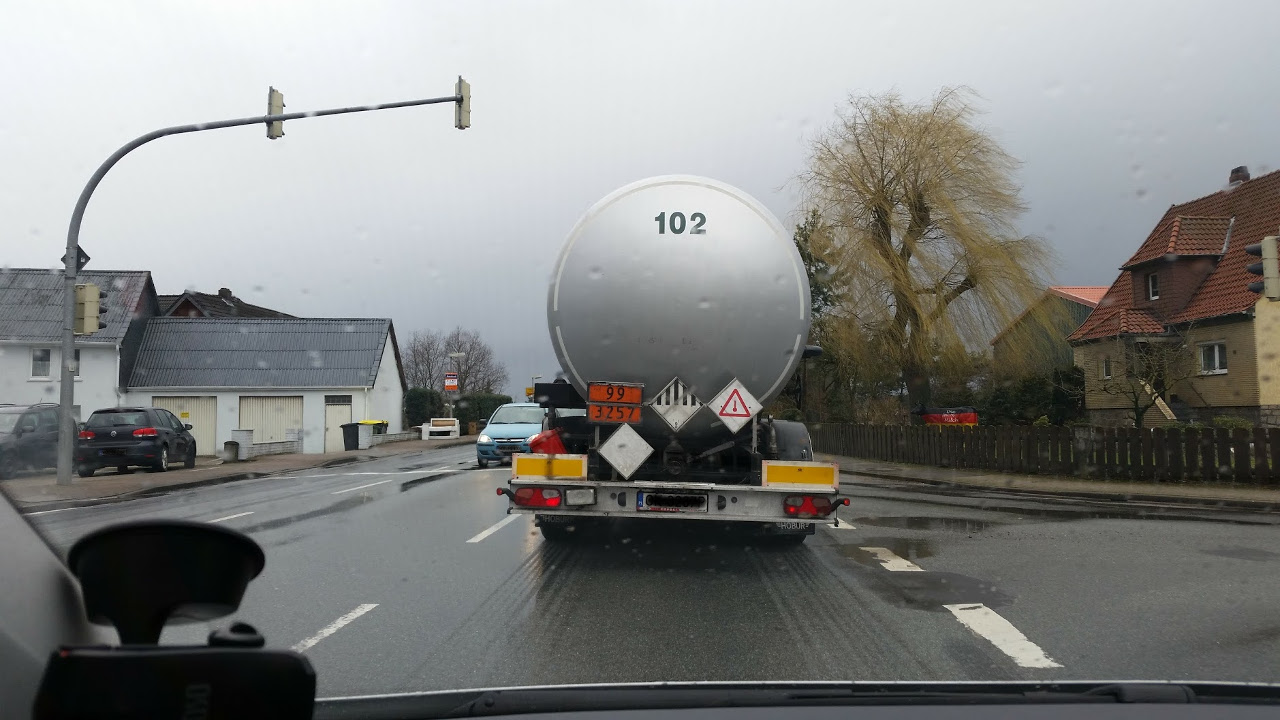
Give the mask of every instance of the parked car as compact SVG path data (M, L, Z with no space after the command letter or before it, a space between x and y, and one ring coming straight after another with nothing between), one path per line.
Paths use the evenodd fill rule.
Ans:
M76 470L81 477L90 477L101 467L114 467L121 473L132 467L146 467L157 472L168 471L171 462L181 460L187 469L195 466L197 448L195 439L190 432L192 425L183 423L169 411L152 407L126 407L95 410L90 416L79 433L76 451Z
M42 468L55 466L58 440L58 405L49 403L33 405L0 404L0 480L12 477L18 470L29 468Z
M512 453L529 453L529 441L542 431L546 410L536 403L512 403L499 406L489 418L477 440L477 465L482 468L487 467L490 462L510 462Z

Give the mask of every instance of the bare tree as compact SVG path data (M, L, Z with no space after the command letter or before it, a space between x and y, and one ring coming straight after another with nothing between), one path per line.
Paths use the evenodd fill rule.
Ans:
M508 380L508 373L504 365L498 361L491 347L485 343L478 333L458 326L443 339L443 345L446 361L450 363L449 369L457 368L460 394L475 392L493 393L501 389ZM454 353L462 353L463 357L454 359L448 356Z
M444 373L450 364L445 345L445 334L436 331L414 332L400 350L407 384L411 387L427 388L442 392Z
M973 121L976 113L967 90L943 89L927 104L909 104L896 95L853 97L836 122L813 141L807 171L800 177L819 221L807 238L813 252L830 265L830 285L838 295L825 323L830 352L841 353L840 339L848 340L850 365L892 369L913 407L930 403L931 376L943 361L967 359L968 349L980 347L1025 308L1032 306L1041 293L1050 250L1041 239L1019 235L1013 222L1024 209L1012 175L1019 164ZM853 326L837 333L833 325Z
M1171 419L1173 414L1164 399L1166 391L1199 374L1198 360L1182 332L1171 331L1163 335L1149 336L1125 336L1114 339L1114 356L1095 352L1095 367L1085 369L1089 376L1100 378L1098 388L1103 393L1124 398L1135 427L1143 428L1145 414L1154 406Z

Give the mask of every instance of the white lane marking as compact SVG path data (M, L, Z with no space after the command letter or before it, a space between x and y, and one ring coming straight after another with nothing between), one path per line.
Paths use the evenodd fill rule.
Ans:
M312 647L322 640L369 611L377 607L377 604L361 604L352 611L342 616L321 630L317 634L302 641L290 648L295 652L301 653Z
M512 514L503 519L492 526L466 541L468 543L479 543L505 526L523 515L518 514Z
M1030 668L1058 668L1063 666L1053 660L1039 647L1033 643L1014 626L998 614L982 604L965 603L944 605L959 621L975 633L991 642L1000 650L1013 659L1018 666Z
M855 530L856 528L850 524L846 522L842 521L838 526L834 526L828 525L828 529L845 530Z
M358 486L332 492L331 494L342 494L380 485L398 480L397 476L365 484ZM428 474L442 472L450 468L441 468L439 469L424 471L415 471L394 473L394 475L411 474L420 475L424 473ZM375 475L385 475L393 473L354 473L352 474Z
M67 507L48 510L23 513L22 514L26 516L33 516L54 513L70 510L82 509L89 506L73 506L71 507Z
M923 569L917 565L898 556L889 549L881 547L861 547L860 549L865 551L874 555L884 568L891 571L923 571Z
M254 514L254 511L247 511L207 521L210 523L217 523L245 516Z

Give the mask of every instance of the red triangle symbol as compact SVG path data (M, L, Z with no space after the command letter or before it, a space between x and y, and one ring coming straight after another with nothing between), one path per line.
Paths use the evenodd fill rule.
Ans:
M734 388L720 409L717 414L721 417L738 417L749 418L751 415L747 404L742 397L738 389Z

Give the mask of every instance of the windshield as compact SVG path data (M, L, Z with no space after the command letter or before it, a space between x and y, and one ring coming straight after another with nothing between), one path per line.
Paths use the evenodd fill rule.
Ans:
M506 406L498 409L489 420L488 425L509 424L541 424L546 412L542 407L528 406Z
M321 697L532 685L725 681L1280 680L1280 182L1280 2L849 2L840 0L402 1L310 4L116 1L3 3L0 34L0 408L29 408L33 430L0 441L0 488L61 558L88 533L123 522L177 518L241 532L263 549L266 564L230 615L165 628L163 643L208 645L210 633L241 621L313 664Z

